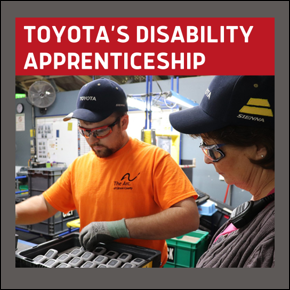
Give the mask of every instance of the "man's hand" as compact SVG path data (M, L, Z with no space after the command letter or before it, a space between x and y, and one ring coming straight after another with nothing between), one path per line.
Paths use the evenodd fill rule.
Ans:
M125 223L125 219L121 219L123 220L108 222L93 222L89 224L83 228L79 236L79 240L82 247L83 247L88 251L93 251L98 243L101 242L107 243L119 238L130 238L128 230Z

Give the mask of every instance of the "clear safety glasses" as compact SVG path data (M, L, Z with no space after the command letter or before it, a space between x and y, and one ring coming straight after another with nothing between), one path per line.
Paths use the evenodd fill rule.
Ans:
M91 129L89 129L78 126L78 131L79 129L80 134L86 138L88 138L92 135L95 138L101 139L106 137L110 135L112 132L112 128L119 122L120 118L119 116L115 121L115 122L110 125L108 125Z
M201 143L199 147L201 148L203 152L207 157L208 158L213 162L217 162L223 158L225 157L225 155L219 148L227 144L221 144L207 145L203 143Z

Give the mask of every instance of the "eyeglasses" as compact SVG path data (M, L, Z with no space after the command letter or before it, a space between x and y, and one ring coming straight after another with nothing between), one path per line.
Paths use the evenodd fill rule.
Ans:
M110 125L108 125L91 129L89 129L78 126L78 129L81 135L88 139L91 135L95 138L101 139L106 137L110 135L112 132L112 128L120 121L120 117L119 117Z
M227 144L221 144L207 145L203 143L201 143L199 147L201 148L203 152L207 157L208 158L213 162L217 162L223 158L225 157L225 155L219 148Z

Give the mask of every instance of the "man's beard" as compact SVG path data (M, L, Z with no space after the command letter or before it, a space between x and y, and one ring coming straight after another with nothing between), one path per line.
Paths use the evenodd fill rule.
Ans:
M116 152L114 150L107 147L103 146L103 149L101 150L96 150L96 152L93 148L93 146L91 146L92 149L95 154L96 155L100 158L103 158L111 156L114 153Z

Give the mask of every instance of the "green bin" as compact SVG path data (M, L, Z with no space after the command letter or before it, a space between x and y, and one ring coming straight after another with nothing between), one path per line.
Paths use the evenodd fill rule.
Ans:
M203 253L207 250L208 244L208 237L209 233L205 231L197 230L178 237L166 240L168 248L168 258L167 262L163 268L194 268L198 260Z
M20 191L27 190L28 190L28 185L19 185L19 189Z

